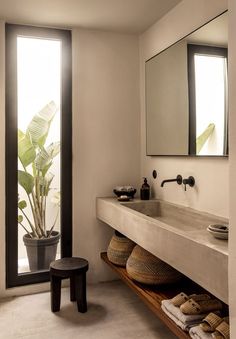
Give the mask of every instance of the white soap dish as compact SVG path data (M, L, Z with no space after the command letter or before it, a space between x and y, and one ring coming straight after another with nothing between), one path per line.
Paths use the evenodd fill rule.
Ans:
M227 224L211 224L207 227L212 231L215 232L228 233L229 231L229 225Z
M215 225L210 225L207 227L207 231L216 238L219 239L223 240L227 240L228 239L228 235L229 227L228 225L218 224L213 224Z

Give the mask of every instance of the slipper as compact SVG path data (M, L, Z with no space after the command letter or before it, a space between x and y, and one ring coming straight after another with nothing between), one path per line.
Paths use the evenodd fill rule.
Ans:
M171 299L172 304L177 307L178 307L184 303L188 300L189 300L188 294L187 296L184 292L182 292L180 293Z
M193 294L189 296L184 293L185 292L181 292L173 298L171 300L172 304L177 307L181 306L181 305L187 301L192 298L193 300L198 301L203 300L207 300L211 298L209 295L205 294Z
M223 321L223 319L217 315L213 313L209 313L203 320L203 321L200 325L201 329L205 332L214 332L219 324Z
M200 301L197 302L192 299L189 300L180 306L180 309L184 314L193 315L210 312L222 309L222 304L219 300L215 299L212 299Z
M227 321L223 321L219 326L217 326L216 330L212 335L213 338L216 339L228 339L230 338L230 334L229 323L228 325Z

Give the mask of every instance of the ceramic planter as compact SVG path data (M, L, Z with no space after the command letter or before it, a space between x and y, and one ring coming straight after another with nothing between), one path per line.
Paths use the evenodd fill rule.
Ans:
M24 245L26 246L27 254L29 263L30 271L48 270L49 268L50 263L55 260L56 256L57 246L60 239L60 235L58 231L53 231L51 237L42 239L32 238L27 234L23 236Z

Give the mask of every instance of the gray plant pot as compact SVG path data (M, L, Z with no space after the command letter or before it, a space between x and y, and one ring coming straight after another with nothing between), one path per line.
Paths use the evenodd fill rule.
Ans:
M53 231L51 237L49 238L39 239L29 238L31 237L27 234L26 233L23 237L24 244L26 247L28 259L29 263L30 271L47 270L49 269L49 266L51 262L55 260L56 256L57 246L60 239L60 235L58 231Z

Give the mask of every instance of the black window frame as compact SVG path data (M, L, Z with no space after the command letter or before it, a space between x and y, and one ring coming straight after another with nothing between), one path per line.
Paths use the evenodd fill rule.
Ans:
M64 30L12 24L6 23L6 85L6 134L5 138L6 144L5 150L6 154L5 158L6 162L6 211L5 215L6 219L6 286L7 288L49 281L49 270L30 273L18 273L18 247L17 200L18 196L17 159L17 59L17 36L21 36L59 40L62 42L61 82L61 127L61 167L61 257L72 257L72 57L71 34L71 30Z
M216 56L221 57L226 59L226 63L228 64L228 49L223 47L218 47L206 45L201 45L188 43L187 46L188 71L189 107L189 156L198 156L196 153L196 100L195 77L195 69L194 56L197 55L212 56ZM226 98L225 103L226 103L225 110L225 119L224 126L225 132L224 149L224 153L222 156L228 156L228 106L227 102L228 92L228 83L227 74L225 74L225 96ZM211 156L217 156L216 154Z

